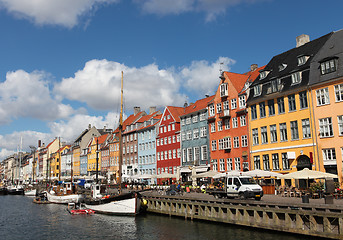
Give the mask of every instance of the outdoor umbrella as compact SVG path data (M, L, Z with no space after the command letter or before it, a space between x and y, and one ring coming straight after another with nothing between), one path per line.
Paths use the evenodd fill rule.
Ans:
M254 177L279 177L283 176L282 174L274 172L268 171L257 169L249 171L248 172L244 172L244 175Z
M329 178L338 178L338 176L334 174L317 171L307 169L309 168L303 168L305 169L295 172L290 173L279 177L279 178L284 179L312 179Z
M199 178L208 177L212 177L219 174L217 171L209 170L209 171L197 174L196 174L192 177Z
M175 178L177 177L176 174L166 173L168 172L163 172L163 173L151 176L154 178Z
M219 178L227 176L241 176L244 174L241 172L236 170L232 170L232 171L222 173L216 174L218 175L213 176L213 178Z

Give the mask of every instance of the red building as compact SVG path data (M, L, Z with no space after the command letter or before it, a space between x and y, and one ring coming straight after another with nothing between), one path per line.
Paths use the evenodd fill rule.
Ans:
M181 165L181 153L180 146L181 148L180 137L180 118L179 116L184 114L184 108L178 107L167 106L165 109L160 122L159 131L156 141L157 165L157 174L160 174L164 172L172 173L176 173L176 169Z
M250 169L249 162L248 131L248 120L246 106L246 90L249 86L251 81L255 79L263 67L259 68L255 64L251 66L251 71L243 74L239 74L230 72L223 72L220 78L220 83L212 103L211 101L208 106L208 117L210 141L211 159L211 169L216 171L223 172L233 170L241 171L244 169Z

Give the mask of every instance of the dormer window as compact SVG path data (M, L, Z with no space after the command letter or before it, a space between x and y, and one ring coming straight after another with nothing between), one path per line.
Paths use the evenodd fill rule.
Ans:
M295 72L297 73L293 73L291 76L292 81L291 85L295 85L301 83L302 77L302 72Z
M262 79L266 78L270 71L264 71L260 73L260 79Z
M254 87L254 96L260 96L262 91L262 85L260 84L255 86Z
M228 96L228 85L227 83L224 83L220 84L220 95L221 97L225 97Z
M279 65L279 71L283 71L287 66L287 64L283 64Z
M301 56L299 57L298 58L298 66L300 66L306 63L309 58L309 56Z
M325 61L321 63L320 67L321 69L321 73L322 75L327 74L333 72L335 72L337 68L337 64L336 59L331 59L326 61Z

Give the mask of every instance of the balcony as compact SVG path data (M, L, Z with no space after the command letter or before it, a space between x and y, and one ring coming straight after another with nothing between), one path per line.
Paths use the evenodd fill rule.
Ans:
M224 110L218 114L219 116L219 118L224 119L225 118L229 118L230 116L230 110L228 109L226 110Z

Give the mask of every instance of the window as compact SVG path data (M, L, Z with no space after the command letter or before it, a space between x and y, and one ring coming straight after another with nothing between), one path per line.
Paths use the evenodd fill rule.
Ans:
M248 142L247 135L242 135L241 138L241 143L242 147L247 147L248 146Z
M257 113L256 104L255 104L251 106L251 118L252 120L257 119Z
M223 83L221 84L220 85L220 93L221 97L228 96L228 85L227 83Z
M226 131L228 129L230 129L230 119L225 119L224 122L225 127Z
M279 124L280 128L280 141L286 141L288 140L287 133L287 127L286 123L281 123Z
M224 101L223 104L223 110L229 110L229 102L228 101Z
M241 166L240 159L239 157L235 157L234 159L235 163L235 170L240 171L241 170Z
M329 93L328 88L326 88L322 89L316 90L317 106L325 105L330 103L329 97Z
M168 130L170 133L171 129L171 125L168 125ZM151 135L149 131L149 139L151 139Z
M229 171L233 170L232 166L233 166L232 162L232 158L228 158L227 161L227 171Z
M275 109L274 100L272 99L273 100L268 100L268 106L269 112L269 116L275 115Z
M241 95L240 97L239 95L239 108L245 108L246 106L246 100L245 95Z
M261 127L261 144L265 144L268 143L267 131L267 127L265 126L263 127Z
M237 99L235 98L233 99L231 99L231 109L236 109L237 107Z
M277 97L278 112L280 114L285 113L284 98L282 97L278 98Z
M253 145L258 145L259 144L258 129L256 128L254 129L252 129L252 135L253 141Z
M218 131L222 131L223 127L222 129L222 121L218 121L217 123Z
M219 171L225 171L225 159L220 159L219 162L220 163L219 168L220 166Z
M199 129L193 129L193 139L198 139L199 137Z
M336 63L335 59L332 59L321 63L321 73L322 75L327 74L333 72L337 71L336 70Z
M265 102L260 102L262 103L259 103L260 114L260 118L262 118L266 116L265 107Z
M263 79L269 74L269 71L262 71L264 72L260 72L260 78Z
M319 123L320 137L332 137L333 135L333 130L331 117L327 118L319 119Z
M216 140L212 140L211 144L212 146L212 151L218 150L217 149L217 144Z
M186 162L187 156L187 149L185 149L187 148L183 149L183 162Z
M232 124L233 128L237 128L238 126L238 121L237 117L233 117L235 118L232 118Z
M186 139L186 134L183 130L181 133L182 139L182 141L185 141ZM163 140L164 139L161 139L161 144ZM162 143L161 145L163 145Z
M215 114L215 109L213 104L212 103L209 107L209 116L214 116Z
M172 126L172 130L175 130L175 123L173 123Z
M223 148L223 139L219 139L218 142L218 150L222 150Z
M291 139L294 140L298 140L299 138L298 129L298 125L297 121L292 121L290 122L291 130Z
M300 109L303 109L308 108L308 104L306 91L302 91L304 92L300 92L299 95L300 105Z
M201 113L200 116L200 121L202 121L206 120L206 113Z
M337 164L336 159L336 155L335 150L334 148L330 148L328 149L324 149L322 150L323 154L323 161L324 165L334 165L332 164L336 165Z
M187 117L186 120L186 124L188 124L186 125L191 124L191 117Z
M198 116L196 115L192 117L192 122L194 123L198 122ZM173 130L174 130L174 129L173 128Z
M223 139L223 149L231 149L231 137L226 137L224 138Z
M309 56L301 56L299 57L298 58L298 66L305 64L308 59L309 59Z
M311 134L310 125L309 119L302 119L302 126L303 138L311 138Z
M270 125L270 132L271 142L273 143L277 142L277 130L276 125Z
M217 103L216 105L217 109L217 113L221 113L222 111L222 107L221 103Z
M295 111L296 109L295 95L293 94L289 95L288 97L289 111Z
M272 158L273 170L279 170L279 158L278 153L274 153L276 154L272 154Z
M269 157L269 155L267 154L265 155L263 155L263 164L264 170L270 170Z
M192 140L192 131L190 130L188 130L186 134L186 139L188 140Z
M206 126L202 127L200 129L200 137L206 137L207 135L207 130Z
M207 147L208 146L205 145L201 146L201 152L202 160L207 160L208 158Z
M177 158L176 157L176 149L173 149L173 159Z
M254 168L257 169L261 169L260 162L260 156L254 156Z
M287 66L287 64L280 64L282 65L278 65L280 66L278 67L280 72L284 70Z
M293 73L291 76L291 81L292 79L291 85L295 85L301 83L302 77L302 72L295 72L297 73Z
M339 135L342 136L343 134L343 115L341 115L337 117L338 119L338 123Z
M289 170L290 168L290 166L288 158L287 153L281 153L282 159L283 170Z
M336 102L340 102L343 101L343 84L339 84L341 85L336 85L334 86L335 92L335 96Z
M218 171L217 160L215 159L212 160L212 165L213 171Z
M244 115L240 116L240 126L246 126L246 117L247 116Z
M216 131L215 122L214 122L210 124L211 128L211 132L215 132Z
M234 137L234 142L233 140L234 146L234 148L239 148L239 137Z
M254 98L256 96L260 96L262 92L262 85L260 84L255 86L254 86L253 90L254 88Z

